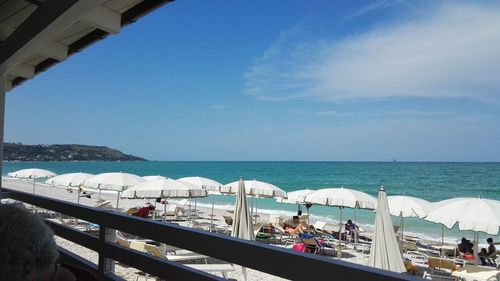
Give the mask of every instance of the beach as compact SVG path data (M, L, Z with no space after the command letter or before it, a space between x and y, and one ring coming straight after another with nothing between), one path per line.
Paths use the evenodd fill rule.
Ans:
M70 202L76 203L77 197L77 191L71 192L64 188L51 186L43 183L37 183L36 188L36 194ZM97 264L98 257L97 253L81 246L56 236L56 241L58 245L70 251ZM20 179L3 178L3 187L25 192L31 193L33 189L33 182ZM366 265L368 261L368 255L360 253L355 251L343 249L343 260ZM138 270L117 263L115 269L117 275L127 280L135 280ZM286 280L284 279L261 272L252 269L248 269L248 280ZM153 201L141 199L121 199L119 203L119 207L124 210L135 207L143 206L148 202ZM222 226L226 225L222 216L226 213L227 208L214 208L214 224ZM93 193L92 198L80 197L80 204L88 206L94 206L98 197L98 193ZM116 203L116 192L107 192L105 191L101 193L101 199L110 201L114 207ZM241 267L235 265L235 271L227 274L227 278L242 280ZM203 222L210 222L208 214L211 214L211 208L201 206L197 206L197 208L205 218ZM180 225L190 227L189 223L187 222L179 222ZM190 208L187 204L184 208ZM157 208L162 208L159 204ZM173 199L172 203L177 202ZM191 207L194 208L194 202Z

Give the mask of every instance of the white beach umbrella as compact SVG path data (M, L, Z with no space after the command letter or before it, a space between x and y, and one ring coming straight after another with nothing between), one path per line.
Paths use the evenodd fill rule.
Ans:
M86 180L94 176L93 174L85 173L66 173L68 174L64 174L53 177L46 180L46 183L51 185L67 187L79 187Z
M196 176L194 177L187 177L179 178L178 181L185 182L194 185L198 186L208 191L219 191L222 184L214 180L208 178Z
M168 178L167 179L152 181L147 181L134 186L126 190L122 193L122 197L131 199L136 198L144 198L148 199L159 198L181 198L204 197L207 195L206 190L200 187ZM166 204L164 204L164 212L166 213Z
M286 192L280 188L272 184L265 182L259 181L255 180L245 180L244 182L246 194L252 196L265 198L280 197L286 197ZM221 186L221 192L224 193L233 194L237 193L239 186L239 180L231 183Z
M8 172L8 176L13 177L20 178L33 179L33 194L35 194L36 179L41 178L48 178L53 177L58 175L48 170L35 168L30 168L32 169L24 169L9 173Z
M431 203L423 199L417 198L416 197L396 195L397 196L389 196L387 197L389 209L391 215L400 217L400 225L401 241L403 241L404 235L404 218L409 217L413 217L422 218L426 216Z
M366 193L351 189L341 187L339 188L330 188L320 189L313 192L306 196L305 201L308 203L310 203L328 206L340 207L339 234L342 229L343 224L342 217L343 213L343 209L347 207L350 208L375 209L377 203L376 198ZM339 257L341 257L341 251L338 252ZM339 237L339 246L340 244L341 237Z
M193 177L187 177L179 178L178 181L179 181L190 184L200 187L204 189L211 195L219 195L222 184L214 180L208 178L197 176ZM212 201L211 216L211 223L213 227L214 208L215 200L215 199L214 197ZM195 210L196 208L196 199L195 201Z
M441 224L449 229L450 229L457 223L459 230L466 230L475 231L474 255L477 259L478 250L477 246L479 242L479 232L484 232L491 235L498 235L500 226L500 201L489 199L466 197L461 197L432 203L425 220Z
M166 179L168 178L163 176L157 175L153 175L151 176L143 176L142 178L148 181L153 181Z
M131 199L138 198L181 198L204 197L206 196L206 192L203 188L193 185L188 184L169 178L167 179L152 181L148 181L140 183L126 190L122 194L122 198L127 198Z
M249 240L255 240L253 225L251 214L249 210L246 196L245 183L241 178L238 185L238 187L236 196L234 216L233 219L232 231L231 236L239 238ZM246 268L242 268L243 275L245 280L247 279L247 275Z
M297 190L289 192L287 192L287 196L286 198L282 197L277 198L276 202L280 203L297 204L305 204L305 198L310 194L316 191L316 190L307 189L303 189L301 190Z
M280 197L276 198L277 203L298 204L300 211L300 205L306 205L308 214L309 217L309 208L312 204L307 204L305 201L306 196L316 191L317 190L305 189L300 189L302 190L290 191L292 192L287 192L287 198Z
M105 190L110 190L118 192L117 201L117 209L119 203L120 193L128 188L140 183L145 182L146 180L136 175L128 173L118 172L114 172L110 173L102 173L94 176L84 181L83 186L94 189Z
M378 198L375 219L375 230L370 251L368 266L400 273L406 272L402 257L393 227L389 211L389 208L386 194L382 186L379 191Z
M52 185L66 187L78 187L77 198L77 204L79 204L80 198L80 191L81 191L80 187L83 183L86 180L94 176L93 174L85 173L66 173L68 174L64 174L53 177L46 180L46 183Z
M366 193L359 191L342 187L339 188L330 188L320 189L306 196L306 202L323 205L330 206L334 206L354 208L369 209L376 209L377 200L372 196Z
M254 197L261 198L284 197L287 197L285 191L278 187L272 184L265 182L259 181L255 180L245 180L244 182L245 186L246 194L252 196L252 204ZM222 186L220 190L222 194L235 194L238 189L239 180ZM252 205L252 211L253 209L253 204Z

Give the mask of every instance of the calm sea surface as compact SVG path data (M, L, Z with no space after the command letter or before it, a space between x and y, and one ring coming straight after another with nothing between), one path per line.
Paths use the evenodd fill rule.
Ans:
M139 175L159 175L175 178L190 176L201 176L211 178L224 184L237 180L241 177L269 182L287 191L309 188L314 189L343 186L366 192L376 197L378 189L383 183L388 195L408 195L434 201L457 197L480 197L500 200L500 163L417 163L395 162L202 162L187 162L178 161L174 162L38 162L4 163L3 174L20 169L36 167L50 170L58 174L73 172L101 173L122 171ZM430 237L437 237L442 234L440 225L416 219L406 219L406 231L417 234L424 233ZM297 206L286 204L279 204L270 199L256 199L258 208L268 212L286 211L293 212L297 210ZM319 206L313 206L310 214L329 220L337 220L339 216L339 208ZM198 202L209 204L214 198L217 205L227 205L234 204L234 196L216 196L199 200ZM373 225L374 216L372 212L364 210L356 210L356 216L360 224ZM473 238L470 233L461 233L455 230L445 230L445 236L456 237L465 235ZM353 217L353 210L347 210L344 218ZM399 224L399 218L394 218L394 223Z

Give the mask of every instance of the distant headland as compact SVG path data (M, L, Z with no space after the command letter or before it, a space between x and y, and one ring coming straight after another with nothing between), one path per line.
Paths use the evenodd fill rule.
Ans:
M125 154L118 150L109 148L105 146L94 146L75 144L64 144L42 145L25 145L21 143L4 143L4 161L147 161L146 159L128 154Z

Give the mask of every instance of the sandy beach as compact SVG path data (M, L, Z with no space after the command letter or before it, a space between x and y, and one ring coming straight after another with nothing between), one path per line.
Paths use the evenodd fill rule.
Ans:
M41 183L37 183L36 188L36 194L51 197L70 202L76 202L77 198L77 191L71 192L64 188L51 186ZM56 236L57 244L97 264L98 257L97 253L81 246ZM3 178L3 185L4 187L26 192L32 192L33 188L32 182L18 179ZM350 262L367 265L368 260L368 255L356 251L348 248L343 250L343 260ZM138 270L117 263L116 270L117 275L127 280L135 280ZM248 280L283 280L285 279L254 270L248 269ZM140 199L120 199L119 203L119 207L125 210L129 208L143 206L148 202L153 201ZM226 225L223 216L227 210L225 209L214 208L214 224L221 227ZM209 223L210 219L211 208L197 206L202 218L196 220ZM80 204L89 206L93 206L98 198L98 193L92 194L92 198L80 197ZM106 192L101 192L101 198L105 200L109 200L114 207L116 204L116 193ZM235 266L235 271L227 274L227 278L242 280L241 267ZM180 225L190 227L190 222L179 222ZM179 201L171 200L171 205ZM189 205L181 206L188 209ZM163 208L159 204L158 209Z

